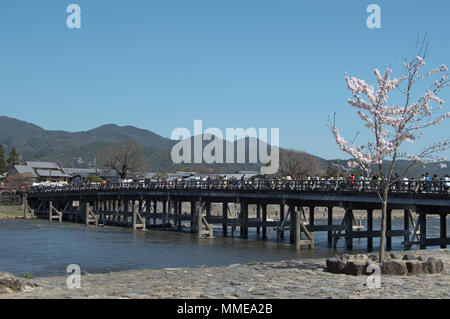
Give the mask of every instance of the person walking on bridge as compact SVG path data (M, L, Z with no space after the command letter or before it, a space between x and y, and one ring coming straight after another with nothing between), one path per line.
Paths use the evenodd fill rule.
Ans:
M444 184L444 189L445 191L449 191L450 189L450 178L448 174L446 174L444 178L445 183Z

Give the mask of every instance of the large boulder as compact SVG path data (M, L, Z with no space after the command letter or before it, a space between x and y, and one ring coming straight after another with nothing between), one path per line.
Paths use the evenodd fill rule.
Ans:
M425 274L435 274L440 273L444 270L444 265L442 260L432 257L428 258L426 261L422 261L414 255L408 254L401 259L395 255L390 257L386 256L381 268L381 273L384 275L397 275L399 276ZM339 274L344 274L356 276L363 275L369 275L367 269L370 264L375 263L376 255L368 255L370 256L359 254L361 255L344 255L341 257L337 256L326 260L327 270L329 272Z
M384 261L382 265L382 274L389 275L406 275L408 274L408 270L406 265L405 262L404 262L397 260L387 260L389 261Z
M19 279L11 274L3 272L0 272L0 293L16 292L19 291L23 290L27 285L23 280Z
M329 258L326 260L327 270L332 273L343 273L344 268L345 268L347 263L339 258L335 257L331 258Z
M366 264L358 261L347 261L346 265L343 271L343 273L349 275L358 276L366 273L364 271L365 265Z
M433 257L429 257L425 262L423 262L422 261L423 273L428 274L434 274L441 273L443 270L444 266L442 260Z
M423 267L421 262L417 260L407 260L405 263L408 271L408 275L417 275L423 273Z

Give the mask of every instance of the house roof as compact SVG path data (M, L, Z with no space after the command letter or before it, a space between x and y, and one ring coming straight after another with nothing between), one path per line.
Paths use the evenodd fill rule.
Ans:
M92 174L93 175L97 175L101 177L114 177L118 176L117 172L110 170L101 169L81 168L62 168L63 171L67 174L71 176L79 175L83 177L86 177Z
M32 168L28 166L22 165L14 165L14 169L20 174L22 174L29 173L33 175L33 177L37 177L37 176Z
M83 177L86 177L92 174L96 174L97 172L97 170L96 169L78 168L63 168L63 171L67 174L71 176L79 175Z
M56 163L50 162L41 162L27 161L27 165L33 168L34 169L60 169L58 165Z
M62 172L58 170L44 169L36 169L36 174L40 176L41 177L70 177L69 175Z

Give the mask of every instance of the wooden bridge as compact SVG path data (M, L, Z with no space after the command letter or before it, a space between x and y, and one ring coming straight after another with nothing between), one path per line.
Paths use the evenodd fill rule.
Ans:
M298 249L304 246L314 248L314 232L327 232L329 245L336 247L337 240L344 239L348 249L352 249L354 238L366 238L368 250L373 249L373 239L379 237L381 232L374 229L373 216L374 210L379 210L381 205L377 192L379 184L367 181L355 182L334 180L302 181L271 180L253 181L218 181L152 182L144 184L66 187L33 189L24 196L25 217L32 215L52 221L63 221L81 222L89 226L128 226L137 231L152 228L182 230L185 226L200 238L213 238L213 226L221 228L223 236L234 235L238 228L240 237L248 239L249 228L255 228L260 238L267 239L268 229L275 229L279 240L289 231L290 242ZM402 237L404 246L420 245L421 250L428 246L439 246L445 248L450 242L446 228L446 221L450 208L450 194L445 182L417 182L398 183L391 188L389 197L387 214L386 249L392 249L392 237ZM436 238L427 238L427 219L428 215L439 215L440 223L440 235ZM403 210L403 229L392 229L392 210ZM317 207L326 208L327 224L316 224L315 213ZM363 210L367 212L365 226L355 223L353 210ZM345 215L339 223L333 224L333 208L345 208ZM268 205L277 205L277 218L268 219ZM220 214L211 215L211 204L221 205ZM253 206L256 212L255 216L249 215L249 206ZM239 207L236 212L232 212L230 205ZM417 220L413 220L413 211L417 214ZM190 207L184 212L183 207Z

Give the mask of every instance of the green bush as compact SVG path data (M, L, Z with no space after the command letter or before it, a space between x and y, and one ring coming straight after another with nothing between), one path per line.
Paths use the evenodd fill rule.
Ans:
M95 175L89 175L85 178L85 182L90 183L101 183L103 180L99 176Z

